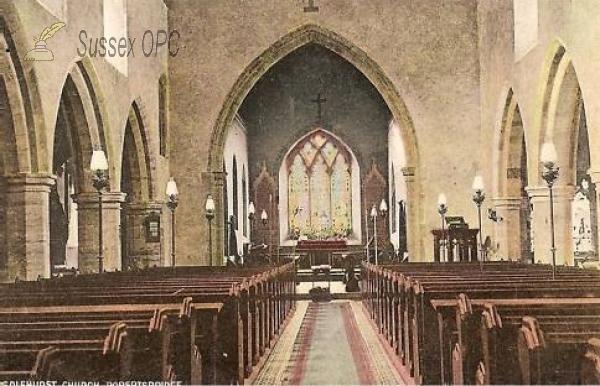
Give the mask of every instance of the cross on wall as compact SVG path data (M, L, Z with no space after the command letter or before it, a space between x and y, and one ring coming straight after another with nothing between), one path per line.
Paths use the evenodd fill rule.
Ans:
M322 104L326 102L328 100L324 98L322 98L321 93L318 93L317 98L311 100L312 102L317 103L318 108L317 117L318 121L320 122L322 118Z
M306 13L315 12L319 12L319 7L314 5L314 0L308 0L309 4L307 4L309 5L304 7L304 12Z

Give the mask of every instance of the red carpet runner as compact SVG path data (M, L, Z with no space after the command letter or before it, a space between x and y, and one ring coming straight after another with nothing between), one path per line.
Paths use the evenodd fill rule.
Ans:
M295 344L292 360L292 370L288 382L293 385L306 384L353 384L370 385L376 383L364 340L357 326L354 314L348 302L332 302L330 303L310 303Z
M382 338L378 335L361 303L357 301L337 301L317 303L302 301L297 303L297 309L261 370L251 382L258 385L371 385L393 385L404 384L398 370L398 361L394 361Z

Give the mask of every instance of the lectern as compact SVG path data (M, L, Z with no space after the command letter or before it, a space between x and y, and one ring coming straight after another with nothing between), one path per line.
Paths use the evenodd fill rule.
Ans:
M436 229L432 230L434 237L434 261L439 262L478 261L477 244L477 236L480 229L470 229L462 217L451 217L449 216L445 218L448 225L447 229ZM447 258L444 260L444 255Z

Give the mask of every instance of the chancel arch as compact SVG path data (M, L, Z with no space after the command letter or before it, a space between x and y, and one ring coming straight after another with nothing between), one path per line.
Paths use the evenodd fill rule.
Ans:
M249 93L270 69L293 52L304 46L315 45L322 47L338 55L359 71L372 85L390 111L391 117L398 123L405 141L407 157L406 170L410 170L410 177L407 186L407 197L414 209L409 212L408 224L411 230L409 244L417 261L419 255L424 252L422 224L418 221L420 208L419 179L419 162L416 137L410 115L398 91L378 64L357 46L343 37L320 26L310 24L301 27L278 40L247 66L233 86L222 107L213 130L208 161L208 172L212 176L222 169L224 143L228 128L235 115ZM288 142L290 147L301 136L313 129L324 125L314 125L298 132L295 141ZM289 99L288 104L289 111L299 111L296 101ZM270 170L277 170L282 163L270 165ZM359 162L370 162L370 158L361 161L361 155L355 154ZM279 239L283 240L288 234L286 229ZM282 227L289 228L287 221L281 221ZM250 170L250 180L256 179L255 174ZM286 211L286 207L282 201L277 204ZM259 164L262 160L258 159L250 165ZM314 99L320 90L315 90ZM380 167L385 169L385 163ZM217 181L213 177L210 181Z
M331 237L344 238L352 242L361 243L360 182L360 170L357 160L350 148L334 135L321 127L307 134L294 144L285 157L279 171L280 225L281 243L289 242L292 235L303 235L310 238L326 238Z

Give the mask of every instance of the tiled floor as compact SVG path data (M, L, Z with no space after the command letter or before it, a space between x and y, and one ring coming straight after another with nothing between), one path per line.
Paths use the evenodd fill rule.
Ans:
M287 377L286 372L292 357L295 342L306 313L308 307L309 301L298 301L293 315L290 321L287 325L270 354L265 364L256 378L254 382L255 385L279 385L287 382Z

